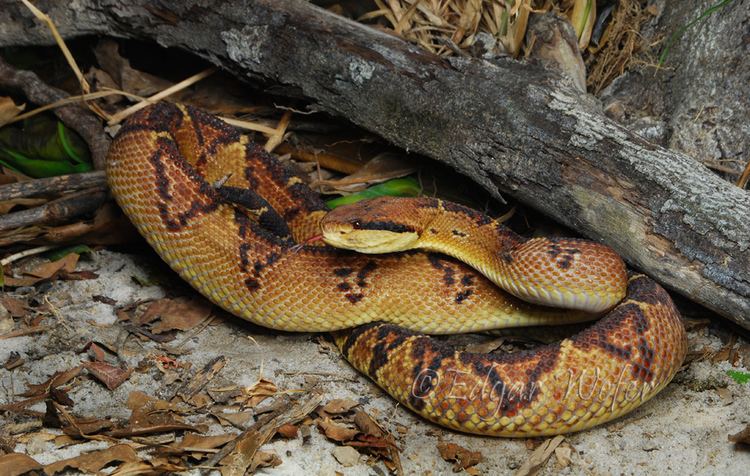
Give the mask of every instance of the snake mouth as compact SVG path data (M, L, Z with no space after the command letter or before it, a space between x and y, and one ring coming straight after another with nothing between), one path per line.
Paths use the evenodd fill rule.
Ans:
M367 254L378 254L405 251L413 248L419 237L418 233L410 231L406 232L397 232L382 230L375 230L348 228L324 227L322 237L324 242L334 247L351 250Z

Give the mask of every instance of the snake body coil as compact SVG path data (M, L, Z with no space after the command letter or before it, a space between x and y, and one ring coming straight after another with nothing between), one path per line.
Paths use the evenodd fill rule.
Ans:
M442 254L413 251L375 257L327 247L300 243L320 233L320 220L328 212L316 195L283 165L218 119L189 107L158 103L134 115L121 129L110 148L107 171L112 194L138 230L167 263L204 296L235 315L267 327L293 331L335 331L334 338L348 360L406 406L430 420L461 431L498 436L526 436L563 433L587 428L624 414L655 395L671 380L686 354L685 330L669 297L657 284L643 276L630 277L626 298L598 322L570 339L531 351L502 355L460 353L433 339L415 332L446 334L516 326L543 325L591 320L591 314L584 311L561 311L535 306L502 292L476 270Z

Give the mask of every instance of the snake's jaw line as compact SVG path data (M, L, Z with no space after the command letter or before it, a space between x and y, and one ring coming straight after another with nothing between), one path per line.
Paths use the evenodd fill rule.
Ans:
M335 231L323 231L323 240L328 244L337 248L347 249L366 254L381 254L405 251L413 249L415 244L419 239L419 235L415 232L394 232L382 230L357 230L353 229L347 232L341 230Z

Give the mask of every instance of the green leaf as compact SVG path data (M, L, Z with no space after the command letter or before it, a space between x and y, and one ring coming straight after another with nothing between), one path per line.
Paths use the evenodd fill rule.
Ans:
M360 192L326 201L326 204L332 209L344 205L355 203L362 200L374 198L382 196L390 196L411 197L418 196L422 190L417 180L411 177L393 179L377 185L368 188Z
M746 372L731 370L727 370L726 372L729 377L739 384L745 384L750 382L750 373Z
M75 245L59 248L48 252L43 255L45 258L51 261L56 261L72 253L80 255L93 252L93 250L86 245L80 244L79 245Z
M0 128L0 163L7 167L33 177L38 178L81 172L92 170L90 162L90 155L86 144L81 137L51 115L43 114L27 119L22 126L12 125Z
M90 162L88 150L78 135L69 130L62 122L58 121L57 126L57 137L60 144L69 159L79 164L83 163Z
M81 163L75 164L65 161L32 159L12 150L0 147L0 164L11 169L35 178L42 178L75 173L87 172L93 169L92 165L88 163Z

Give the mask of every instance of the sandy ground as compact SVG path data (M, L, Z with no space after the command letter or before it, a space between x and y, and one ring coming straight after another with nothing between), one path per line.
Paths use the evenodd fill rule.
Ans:
M565 467L553 454L540 474L704 474L745 475L750 467L750 451L741 450L726 439L750 423L750 383L740 385L725 374L730 364L706 359L690 363L659 396L624 418L588 431L567 436L564 444L572 448L570 461ZM452 464L441 460L436 445L440 442L451 442L484 455L476 469L485 474L514 474L533 452L528 441L469 436L439 429L401 407L334 353L325 350L314 334L278 334L235 319L219 319L183 343L184 355L179 358L197 369L218 356L225 356L228 362L219 375L222 381L251 386L261 373L281 389L293 389L317 379L326 399L347 398L362 401L364 409L397 437L405 474L453 474ZM149 280L155 271L164 269L154 255L134 255L99 250L77 267L98 272L99 278L80 281L59 281L42 287L15 290L16 294L42 292L61 313L53 331L44 334L0 340L0 363L7 361L13 351L21 355L27 363L10 371L0 368L0 405L16 400L29 383L41 383L56 371L68 369L82 361L78 350L88 341L115 343L124 336L112 305L93 301L93 295L107 296L122 305L172 294L192 293L170 276L162 286L138 284L133 277ZM361 457L355 466L344 468L331 454L337 446L314 428L310 438L277 439L262 448L279 455L283 463L276 468L262 469L259 473L280 474L388 474L384 465ZM69 394L75 404L73 411L78 415L127 418L130 411L123 405L131 391L140 390L154 396L164 396L167 384L159 379L157 372L135 372L123 385L111 392L95 380L83 377ZM31 441L16 446L15 451L28 454L44 464L108 445L102 442L90 442L58 449L51 441ZM717 351L724 346L728 332L713 324L690 332L691 350ZM121 354L132 368L158 348L156 342L125 339ZM25 421L21 416L0 412L0 426ZM30 409L44 411L44 404L38 403ZM177 335L179 342L189 331Z

